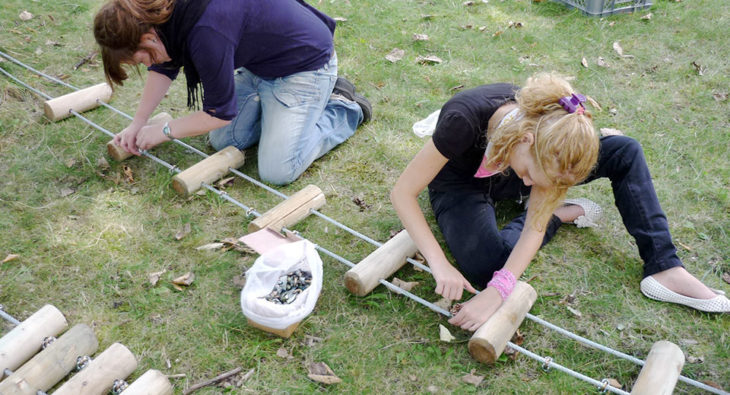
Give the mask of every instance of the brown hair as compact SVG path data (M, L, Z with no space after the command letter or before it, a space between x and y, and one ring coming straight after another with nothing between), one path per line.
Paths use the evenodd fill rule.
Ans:
M558 103L561 98L575 93L570 84L563 78L555 74L542 73L529 78L523 88L516 93L520 114L518 119L496 129L489 138L492 143L488 166L496 166L501 163L503 168L508 164L515 147L528 132L534 134L533 155L538 165L554 186L549 190L545 202L536 207L534 214L529 222L533 228L543 229L553 212L564 198L568 188L580 182L590 174L598 159L599 139L593 127L592 117L589 111L569 113ZM595 101L588 99L592 104L599 108Z
M123 69L123 64L128 63L132 60L133 55L139 48L141 37L156 25L161 24L168 20L174 7L174 0L108 0L97 13L94 19L94 25L93 29L95 38L100 47L104 69L105 76L110 85L117 84L122 85L124 80L128 78L127 72Z

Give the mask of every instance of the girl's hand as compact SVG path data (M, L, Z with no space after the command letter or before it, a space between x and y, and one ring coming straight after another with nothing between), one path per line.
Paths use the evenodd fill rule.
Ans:
M460 300L464 289L475 294L476 290L472 286L458 270L447 261L439 265L435 265L431 264L432 272L434 278L436 282L436 287L435 292L447 299L452 300Z
M137 139L136 143L139 150L148 150L166 141L170 141L164 134L162 130L164 124L155 124L142 127L137 135Z
M502 304L502 300L498 291L492 287L488 287L482 292L463 304L459 312L448 321L450 324L461 327L463 329L471 331L475 331L490 318Z
M124 129L121 132L114 136L113 143L121 147L126 151L135 155L140 155L137 146L137 137L142 127L135 124L136 123L132 123Z

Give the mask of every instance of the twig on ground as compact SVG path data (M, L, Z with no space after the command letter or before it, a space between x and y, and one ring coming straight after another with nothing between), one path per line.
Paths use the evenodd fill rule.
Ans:
M197 390L211 385L216 384L224 380L241 372L242 368L240 367L237 368L219 375L212 379L194 385L183 391L183 395L187 395Z
M77 70L80 67L88 62L92 59L97 55L97 51L93 51L85 57L83 58L73 66L73 70Z

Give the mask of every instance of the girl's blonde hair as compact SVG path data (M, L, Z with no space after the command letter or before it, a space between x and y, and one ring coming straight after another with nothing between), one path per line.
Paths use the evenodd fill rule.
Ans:
M554 186L549 190L544 202L536 207L529 223L533 228L540 229L544 228L553 212L564 198L568 188L584 180L590 173L597 161L599 148L599 139L593 127L591 114L587 111L568 113L559 102L561 98L572 95L575 91L565 79L555 74L543 73L529 78L523 87L515 94L520 114L516 120L494 130L489 137L492 147L488 154L489 160L488 166L505 169L515 148L529 132L534 135L533 153L535 161ZM594 106L600 109L595 101L588 99Z
M146 33L152 28L165 22L169 19L174 7L175 0L108 0L95 15L93 29L95 38L100 47L106 79L113 87L115 83L121 85L128 76L122 65L132 60L134 54L138 49L142 35Z

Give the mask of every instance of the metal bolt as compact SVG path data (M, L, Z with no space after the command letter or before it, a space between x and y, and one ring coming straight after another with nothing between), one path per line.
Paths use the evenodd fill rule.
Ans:
M92 360L88 355L83 355L85 356L81 356L77 357L76 364L76 371L80 371L88 366L89 364Z
M42 341L42 346L41 344L42 349L44 349L54 342L57 339L53 336L46 336Z
M115 379L113 383L113 385L111 389L112 394L117 395L121 394L123 391L127 389L129 385L125 380L121 379Z

